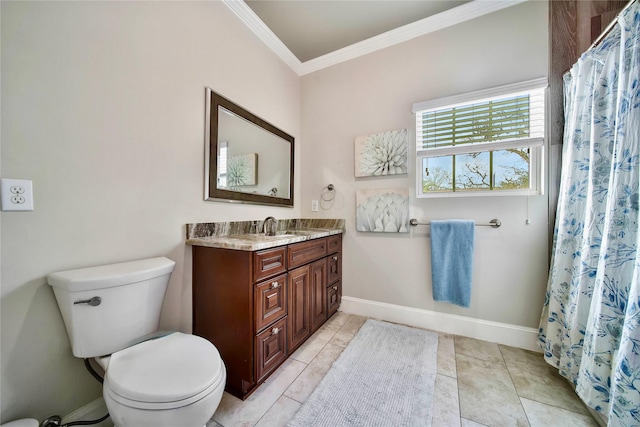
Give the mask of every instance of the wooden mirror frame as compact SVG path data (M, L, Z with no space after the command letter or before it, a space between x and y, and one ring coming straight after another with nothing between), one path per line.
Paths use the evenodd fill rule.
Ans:
M222 96L207 87L206 118L206 125L205 181L205 200L272 205L288 207L294 207L294 137L288 134ZM219 188L217 186L218 167L217 160L218 146L219 106L227 110L267 132L280 138L282 142L290 144L289 157L289 194L286 198Z

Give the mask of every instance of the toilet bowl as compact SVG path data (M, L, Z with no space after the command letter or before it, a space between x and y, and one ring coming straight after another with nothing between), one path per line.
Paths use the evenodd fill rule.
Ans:
M0 427L38 427L39 425L38 421L34 419L21 419L2 424L1 423Z
M216 348L203 338L176 332L163 337L144 342L117 352L107 357L95 359L106 370L103 386L103 396L112 420L117 427L134 426L171 426L184 425L186 418L192 426L204 426L212 416L211 409L218 406L224 390L226 379L225 367Z
M215 346L204 338L179 332L157 335L160 313L169 279L175 263L164 257L154 258L48 274L48 282L53 288L67 331L74 357L93 358L104 368L103 396L113 423L118 427L203 427L214 413L222 397L226 380L225 366Z

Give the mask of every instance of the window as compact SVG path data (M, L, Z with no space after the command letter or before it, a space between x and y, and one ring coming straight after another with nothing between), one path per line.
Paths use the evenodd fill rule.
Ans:
M540 193L542 186L542 152L544 140L544 97L547 79L541 79L450 97L417 103L413 107L416 119L417 197L424 197L449 195L453 193L476 194L521 194Z
M227 174L228 152L228 141L221 141L218 145L219 152L218 153L218 187L223 188L227 187Z

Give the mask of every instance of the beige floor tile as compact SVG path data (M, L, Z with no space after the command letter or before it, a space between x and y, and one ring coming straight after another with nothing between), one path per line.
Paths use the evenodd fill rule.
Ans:
M567 380L561 376L556 369L545 362L542 353L501 345L499 346L519 396L539 402L544 403L588 415L588 411Z
M284 427L293 417L300 408L301 404L285 396L281 396L260 420L256 425L256 427Z
M307 365L296 360L288 359L252 394L244 401L241 400L225 392L218 408L212 419L225 427L238 426L253 426L260 420L267 411L279 398L304 369Z
M317 356L302 372L285 392L284 395L298 402L302 403L306 401L309 396L337 359L344 349L344 347L327 344Z
M456 354L460 409L461 416L473 421L492 426L525 426L529 425L506 367L503 362L496 363L471 357L461 354Z
M483 424L479 423L463 418L461 420L461 426L464 427L487 427Z
M433 427L458 427L527 426L597 426L569 385L555 370L544 362L541 354L479 340L439 333L437 374L434 394ZM304 344L252 395L244 402L226 393L217 411L206 427L277 427L286 425L323 377L366 320L366 318L339 312L330 319Z
M538 402L521 397L522 404L532 427L562 426L565 427L598 427L597 422L589 415L579 413Z
M433 408L432 427L460 427L460 412L458 396L458 388L456 379L451 377L438 374L435 381Z
M364 323L366 322L367 318L359 316L352 315L336 333L330 342L331 344L343 347L346 347L356 334Z
M441 333L438 333L437 372L438 374L456 378L455 348L453 335Z
M333 337L336 333L338 329L333 329L321 327L289 357L307 364L310 363Z
M476 339L459 336L454 336L455 349L455 353L491 362L503 362L503 360L498 344Z
M321 328L331 329L336 331L340 329L348 320L352 315L339 311L330 318L327 321Z

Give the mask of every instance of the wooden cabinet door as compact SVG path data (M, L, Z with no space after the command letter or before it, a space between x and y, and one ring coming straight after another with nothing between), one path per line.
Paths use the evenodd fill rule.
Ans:
M287 341L286 317L272 325L256 336L256 366L258 382L263 379L285 360L288 354L286 349Z
M285 274L255 285L254 292L254 302L255 312L256 332L260 331L271 323L287 314L287 291L286 274Z
M310 265L311 277L310 305L311 325L311 330L312 332L319 328L327 319L327 301L326 296L327 274L327 259L322 259L317 261L316 261Z
M340 279L341 275L341 253L339 252L333 254L328 257L328 271L327 284L332 283Z
M327 295L328 317L332 316L338 309L340 305L342 292L341 286L341 282L340 280L326 287Z
M305 265L289 272L288 279L288 328L289 342L288 349L290 353L296 348L311 334L310 315L310 265Z

